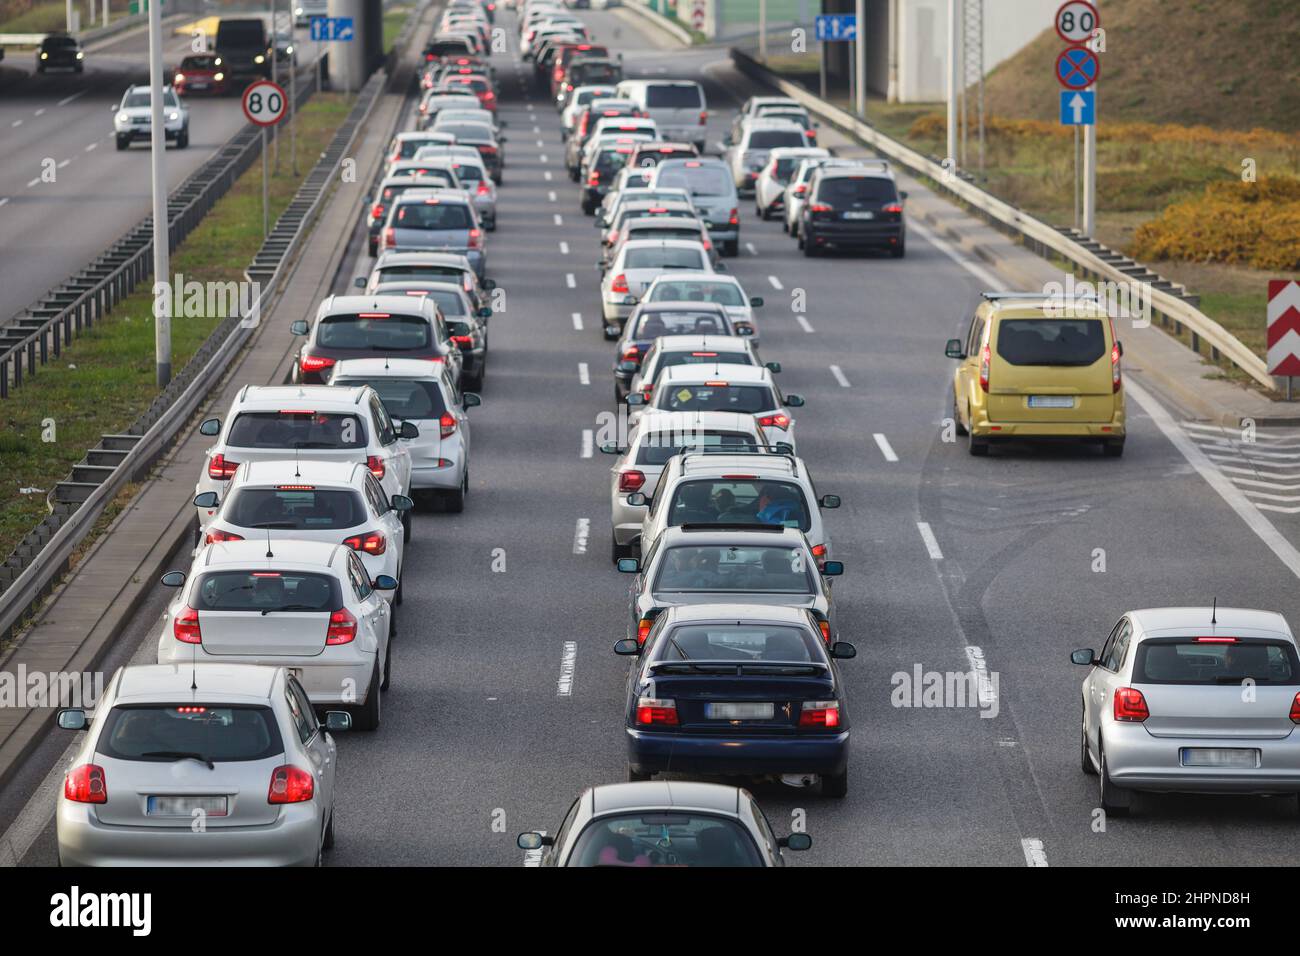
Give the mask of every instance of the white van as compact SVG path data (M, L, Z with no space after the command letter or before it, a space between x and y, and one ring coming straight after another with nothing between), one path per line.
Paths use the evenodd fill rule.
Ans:
M661 137L665 140L694 143L702 155L706 145L707 102L702 88L697 82L682 80L651 80L639 79L620 82L615 96L635 101L640 112L655 120Z

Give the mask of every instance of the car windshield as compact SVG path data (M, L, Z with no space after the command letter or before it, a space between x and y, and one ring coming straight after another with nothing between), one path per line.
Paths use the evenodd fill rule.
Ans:
M685 188L694 196L728 196L733 194L735 190L734 183L725 170L716 166L698 166L683 165L663 168L655 184L659 186Z
M704 447L728 447L740 452L756 448L753 436L743 433L702 430L664 431L647 434L639 443L636 461L642 465L661 466L666 464L671 457L684 451Z
M294 610L311 611L332 611L341 606L339 588L331 576L319 573L257 570L207 572L196 583L191 599L200 615L207 611L245 611L264 612Z
M42 42L42 48L47 50L75 48L76 42L72 37L46 37Z
M652 339L664 335L699 333L706 334L729 334L729 325L727 320L716 312L704 310L698 311L676 310L666 311L644 311L638 319L633 337L639 339Z
M335 349L356 349L381 352L419 350L429 347L432 337L431 322L422 316L396 315L388 313L359 313L355 314L328 316L321 320L317 331L316 344L321 347Z
M810 594L814 591L813 579L802 549L785 546L724 546L681 545L665 549L653 587L654 592L764 592Z
M796 483L731 476L723 479L692 480L679 484L669 505L667 521L670 526L677 526L688 523L773 524L808 531L811 526L809 511L802 489Z
M733 385L722 383L679 384L670 382L664 384L659 392L655 407L665 410L678 411L720 411L752 414L777 409L779 405L772 393L771 388L765 385Z
M182 71L189 70L212 70L216 68L216 57L211 55L201 55L197 56L188 56L183 59L180 67Z
M438 200L420 200L401 203L394 212L393 226L402 229L440 230L465 230L471 228L472 222L467 206L461 203L451 203Z
M579 837L570 858L570 865L584 867L611 866L636 867L670 866L731 867L762 866L755 843L738 823L728 819L684 812L641 813L604 817L589 824Z
M120 705L111 709L96 745L96 751L117 760L159 762L173 762L178 754L194 754L215 762L263 760L282 754L283 746L273 711L266 707L204 703L187 699L184 704Z
M656 658L663 661L684 660L711 661L822 663L822 658L816 645L818 640L807 629L781 624L721 624L683 625L674 628L658 643Z
M796 130L756 130L751 133L747 145L748 150L760 150L784 147L798 147L806 145L804 134Z
M701 250L689 247L661 246L628 248L624 258L624 267L628 269L684 269L697 271L705 267L706 263ZM710 331L716 331L716 318Z
M1134 662L1133 683L1154 683L1196 685L1242 685L1248 680L1258 684L1300 685L1300 662L1293 646L1281 640L1230 638L1202 639L1187 637L1146 640L1139 644Z
M1105 330L1100 319L1004 319L999 325L997 335L997 354L1012 365L1023 366L1088 366L1101 359L1106 352Z
M880 177L860 176L862 177L836 177L825 179L818 188L817 200L838 207L847 206L856 203L892 203L898 200L896 189L892 180Z
M368 519L360 493L346 489L319 489L306 484L275 488L239 488L234 491L222 511L222 519L242 528L251 528L271 524L286 530L340 529L355 527Z
M414 419L421 420L438 418L447 410L440 391L435 382L378 377L373 379L350 379L333 383L352 386L366 384L374 387L391 419L398 420Z
M350 413L321 412L306 410L239 412L232 425L226 444L236 448L301 449L343 449L364 448L367 443L367 434L360 416Z
M151 106L151 97L149 89L137 89L127 95L122 105L122 109L145 108ZM169 87L164 94L164 104L168 107L175 107L179 105L174 93Z
M738 285L728 282L701 280L675 280L658 282L649 301L695 301L712 302L727 306L746 306L746 301Z

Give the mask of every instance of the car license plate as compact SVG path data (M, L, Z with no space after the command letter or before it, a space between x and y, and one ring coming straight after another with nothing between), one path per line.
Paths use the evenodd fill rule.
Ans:
M208 89L208 82L193 82L189 85L194 89Z
M1031 395L1028 399L1028 407L1033 408L1073 408L1075 403L1073 396L1038 395Z
M1198 767L1255 768L1259 766L1259 751L1255 749L1203 748L1184 748L1180 750L1182 766Z
M847 220L869 220L874 219L874 212L866 211L847 211L843 214L843 218Z
M148 796L147 801L147 814L151 816L176 816L191 817L196 809L209 816L226 816L228 812L228 798L224 796Z
M771 720L774 713L774 705L771 701L762 703L710 703L706 705L706 716L711 719L730 720Z

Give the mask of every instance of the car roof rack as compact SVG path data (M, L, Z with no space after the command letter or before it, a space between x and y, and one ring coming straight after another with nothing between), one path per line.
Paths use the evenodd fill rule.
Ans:
M1040 291L984 291L980 294L983 299L990 301L996 301L1004 299L1057 299L1068 298L1063 294L1051 294ZM1069 296L1069 298L1085 301L1099 301L1095 294Z
M703 446L679 453L682 460L682 467L686 467L687 459L694 457L706 457L727 454L731 454L749 457L765 456L774 459L781 459L789 463L791 476L797 474L798 466L796 457L791 451L787 451L779 445L742 446L747 450L741 451L733 450L735 446L716 445L718 446Z
M684 531L725 531L729 532L742 531L752 531L783 534L788 529L785 525L766 523L745 523L693 522L675 526Z

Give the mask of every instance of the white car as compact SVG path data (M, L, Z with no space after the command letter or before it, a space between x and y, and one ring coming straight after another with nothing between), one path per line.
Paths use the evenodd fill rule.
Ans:
M748 328L750 338L756 346L760 341L760 333L752 309L764 306L764 299L758 296L748 297L738 279L728 274L703 271L696 273L664 272L652 282L641 297L644 302L669 302L700 301L715 302L724 306L736 329Z
M665 273L675 274L679 271L695 274L703 273L711 274L712 268L709 253L700 242L685 240L640 240L625 243L610 264L601 282L602 313L605 329L621 328L634 306L657 279ZM688 300L691 296L681 296L678 300Z
M829 153L826 149L818 147L802 148L779 148L771 151L767 165L763 167L755 184L755 214L766 221L784 206L786 189L795 171L804 160L829 158Z
M562 136L566 138L571 135L580 114L592 100L613 97L615 90L613 86L592 84L579 86L570 92L562 90L557 96L557 103L562 102L561 117Z
M270 542L289 539L345 544L358 553L372 582L385 574L398 581L398 588L384 594L398 604L402 602L405 515L414 505L410 498L403 495L388 497L367 467L359 461L346 462L296 461L292 459L241 463L223 497L208 491L196 497L195 504L210 513L201 545L244 540Z
M771 150L778 148L807 148L814 145L802 126L787 120L767 120L760 117L743 121L737 136L724 141L725 148L724 157L738 191L752 191L760 172L767 163Z
M96 705L93 721L82 709L61 710L56 718L61 729L85 732L59 789L55 813L58 860L61 866L318 866L333 844L337 750L331 734L350 729L351 719L347 712L327 711L320 723L301 685L289 668L261 667L227 661L191 665L182 666L128 665L116 671Z
M821 167L846 167L881 163L887 168L888 164L884 161L832 158L806 158L799 161L795 170L785 188L783 198L783 230L796 238L799 230L799 224L810 181L814 172Z
M348 359L336 365L330 381L332 385L346 387L367 385L376 390L392 418L414 423L419 429L419 437L406 442L411 458L411 495L437 497L449 513L463 512L469 481L471 436L468 409L481 404L479 396L473 392L460 393L446 368L416 359Z
M619 97L631 99L638 104L640 112L656 122L665 140L693 143L702 155L705 149L708 112L707 101L702 87L696 81L661 79L629 79L621 82L617 87Z
M732 365L764 365L776 375L782 370L779 362L761 362L750 337L709 334L679 334L659 336L641 358L639 366L629 382L629 391L639 391L648 402L653 393L654 383L662 369L683 365L727 364Z
M389 497L410 494L411 458L402 436L419 437L416 427L397 429L375 391L365 386L345 389L322 385L297 386L245 386L236 397L225 420L210 418L200 424L200 434L218 439L207 451L194 496L213 491L221 498L242 462L286 459L364 462ZM200 530L204 530L211 517L207 508L195 506Z
M129 86L116 108L114 115L114 128L116 148L123 151L138 139L150 140L151 136L152 107L150 86ZM189 143L189 109L169 84L163 88L163 116L165 137L166 141L174 141L178 149L186 148Z
M649 202L657 200L682 202L694 208L690 193L687 189L679 187L631 187L618 191L608 193L595 214L597 227L605 228L612 223L619 209L624 203L640 201Z
M299 679L314 708L349 708L359 730L376 730L381 723L381 691L389 687L393 610L379 592L396 588L397 581L385 575L372 582L356 552L340 543L293 540L250 540L206 545L195 557L188 574L176 571L163 575L162 584L176 589L176 596L165 611L157 643L157 663L186 667L192 664L222 662L286 667Z

